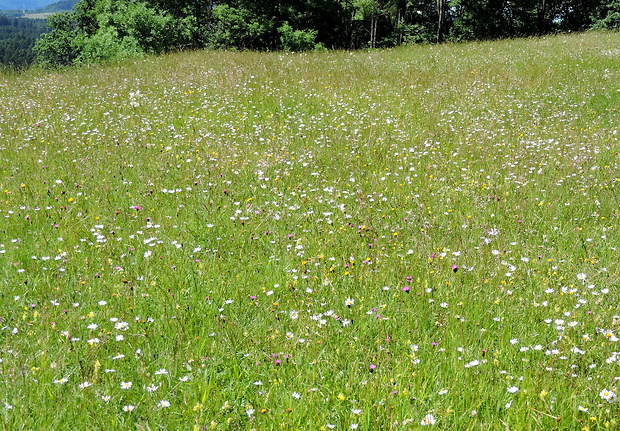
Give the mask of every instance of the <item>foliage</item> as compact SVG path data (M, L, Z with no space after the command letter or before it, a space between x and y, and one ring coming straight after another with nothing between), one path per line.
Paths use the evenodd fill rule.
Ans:
M9 18L0 14L0 65L14 69L21 69L26 68L34 62L35 56L32 49L37 38L46 31L46 22L39 20L33 20L17 18Z
M613 0L603 7L598 13L597 18L594 24L594 28L599 29L616 30L620 30L620 0Z
M290 51L305 51L313 49L315 46L315 42L317 31L313 30L295 30L286 22L278 28L278 32L280 35L280 44L282 49Z
M101 49L111 48L110 58L127 55L165 52L190 48L217 48L247 50L311 50L316 45L341 49L388 47L409 43L440 41L488 40L584 30L594 26L598 28L615 28L619 2L607 3L601 0L448 0L312 0L267 0L259 2L251 0L194 1L184 0L80 0L69 15L75 29L68 32L65 27L51 33L38 47L42 65L53 65L54 49L71 45L74 51L71 56L60 56L60 60L69 58L69 64L80 58L105 59ZM97 55L82 55L78 50L96 47ZM76 38L72 43L65 38Z
M48 26L51 31L42 35L35 43L34 50L37 55L37 60L38 64L44 67L72 66L79 55L76 49L76 43L80 34L74 24L71 13L66 12L52 15L48 19Z

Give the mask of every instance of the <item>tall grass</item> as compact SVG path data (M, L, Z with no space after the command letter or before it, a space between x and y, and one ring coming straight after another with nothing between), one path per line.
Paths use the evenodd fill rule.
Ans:
M619 162L618 128L620 35L610 33L591 33L526 40L404 48L382 51L291 54L196 52L55 73L36 71L0 78L0 289L0 412L4 429L258 429L413 429L430 427L459 430L617 429L619 413L615 395L619 380L617 235Z

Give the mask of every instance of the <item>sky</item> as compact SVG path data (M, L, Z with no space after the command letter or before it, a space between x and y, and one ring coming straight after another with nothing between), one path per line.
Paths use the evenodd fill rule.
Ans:
M25 6L26 9L31 10L40 8L50 4L56 3L59 0L0 0L0 10L17 10L21 9Z

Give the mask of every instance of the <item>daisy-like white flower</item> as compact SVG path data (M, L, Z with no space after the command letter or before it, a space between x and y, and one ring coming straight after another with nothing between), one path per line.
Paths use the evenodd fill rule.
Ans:
M124 390L130 389L132 387L133 383L131 382L121 382L120 384L120 388Z
M190 376L188 375L186 375L181 377L180 376L179 381L184 382L186 382L190 380Z
M301 394L300 394L297 392L293 392L292 395L292 397L296 399L300 399L301 398Z
M63 384L68 382L68 378L64 377L63 378L55 380L54 381L55 384Z
M289 315L292 320L294 320L298 318L299 316L298 312L296 310L292 310Z
M355 301L353 299L349 298L348 297L345 301L345 306L350 307L353 305L354 305Z
M127 405L123 407L123 411L126 412L130 412L134 410L135 408L135 406L133 405Z
M434 425L436 422L436 420L433 414L426 414L422 420L421 419L420 425L425 426L430 425Z
M92 386L92 383L91 383L87 381L84 382L79 385L80 390L81 389L84 389L88 387Z
M166 408L170 407L170 402L166 400L161 400L157 405L157 407L162 408Z
M512 386L507 388L507 392L511 393L515 393L519 391L519 388L516 386Z
M589 409L586 407L584 407L580 405L578 406L578 410L582 412L586 412L587 413Z
M438 394L440 395L444 395L448 393L448 389L443 389L439 391Z
M118 330L127 330L129 326L130 325L126 322L122 321L115 323L115 329Z
M167 375L168 373L168 372L165 368L161 368L161 369L155 371L154 374L157 375Z
M612 402L616 399L616 394L612 390L604 389L598 394L604 400L611 403Z

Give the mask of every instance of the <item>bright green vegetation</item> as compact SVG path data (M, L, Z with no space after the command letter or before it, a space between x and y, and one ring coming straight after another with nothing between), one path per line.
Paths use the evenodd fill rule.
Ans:
M344 429L562 430L618 428L619 332L618 290L619 84L619 34L591 33L531 40L419 47L367 52L334 52L306 54L195 52L57 73L32 72L1 78L0 138L0 419L5 429L99 430L256 429Z
M523 0L519 1L457 0L146 0L79 0L70 13L54 15L48 19L51 31L38 39L35 49L39 66L52 68L115 61L130 57L192 49L223 49L277 51L319 51L331 49L385 48L423 42L464 41L540 36L554 33L582 31L589 29L620 29L620 0Z

